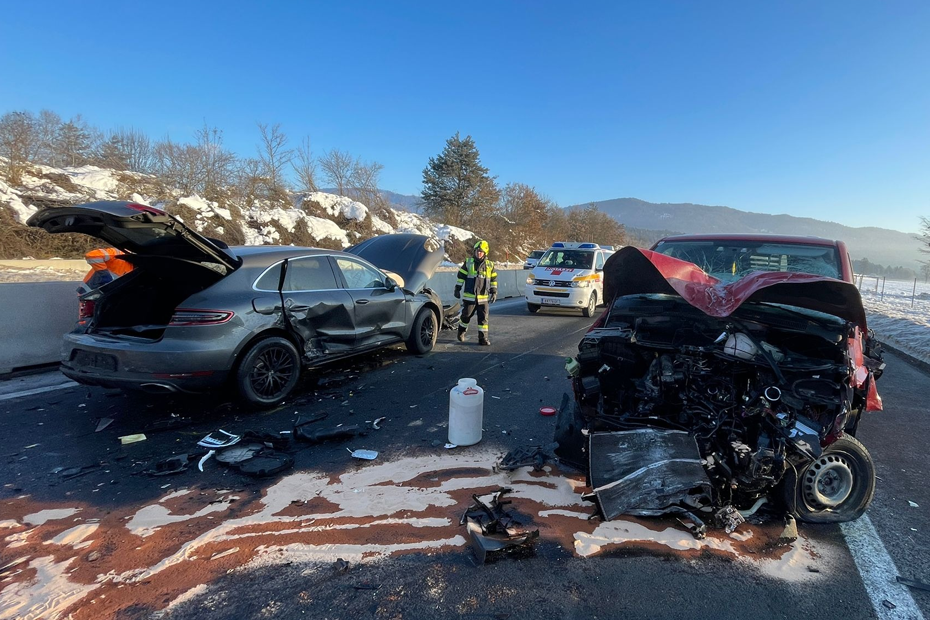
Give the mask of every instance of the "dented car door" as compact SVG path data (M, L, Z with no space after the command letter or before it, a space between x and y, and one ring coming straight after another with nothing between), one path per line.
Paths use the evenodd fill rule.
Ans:
M303 343L303 355L309 362L328 355L343 353L353 348L356 340L353 316L353 301L348 292L339 286L328 255L315 255L290 259L285 262L285 272L282 290L283 309L287 325L300 336Z
M389 286L384 274L358 260L342 257L334 257L338 273L342 276L344 285L354 304L354 320L356 331L356 346L375 345L386 341L402 339L407 322L405 296L399 287Z

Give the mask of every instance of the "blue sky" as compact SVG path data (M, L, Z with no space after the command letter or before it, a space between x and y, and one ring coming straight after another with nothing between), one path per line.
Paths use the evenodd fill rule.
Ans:
M384 164L382 186L400 193L419 193L424 165L456 131L474 136L485 163L501 182L527 182L563 205L630 196L653 202L691 202L915 231L930 208L930 4L923 0L780 2L236 2L17 2L4 5L0 43L0 111L52 109L65 117L79 113L101 129L132 125L154 136L187 140L204 121L223 130L227 146L241 154L253 154L258 137L256 122L280 123L294 143L308 135L317 153L335 147Z

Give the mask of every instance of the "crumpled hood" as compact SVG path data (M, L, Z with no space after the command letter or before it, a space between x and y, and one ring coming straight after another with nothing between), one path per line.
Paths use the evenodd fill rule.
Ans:
M440 243L434 239L421 234L402 233L377 236L344 250L361 257L383 270L392 272L404 279L404 289L418 293L432 276L444 257L444 252Z
M609 257L604 266L604 291L606 300L611 301L616 297L635 294L676 294L711 317L727 317L747 301L783 304L809 309L833 315L857 324L862 330L867 330L866 317L859 292L855 286L849 283L817 275L789 272L754 272L728 285L707 274L694 264L651 251L627 246Z

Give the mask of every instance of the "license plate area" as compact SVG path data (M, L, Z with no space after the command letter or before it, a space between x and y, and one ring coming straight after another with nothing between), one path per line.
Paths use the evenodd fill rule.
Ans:
M541 300L542 305L555 306L560 305L560 300L556 298L547 298L543 297Z
M72 355L71 360L74 366L83 367L88 367L100 370L111 371L116 371L117 367L117 362L116 357L112 355L80 350L75 350Z

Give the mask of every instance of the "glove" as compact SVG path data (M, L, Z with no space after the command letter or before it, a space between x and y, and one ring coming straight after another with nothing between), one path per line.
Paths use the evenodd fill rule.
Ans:
M491 304L495 303L495 302L497 298L497 291L493 289L490 293L489 298L489 303Z
M458 299L460 299L461 295L461 286L457 285L454 289L454 297Z

